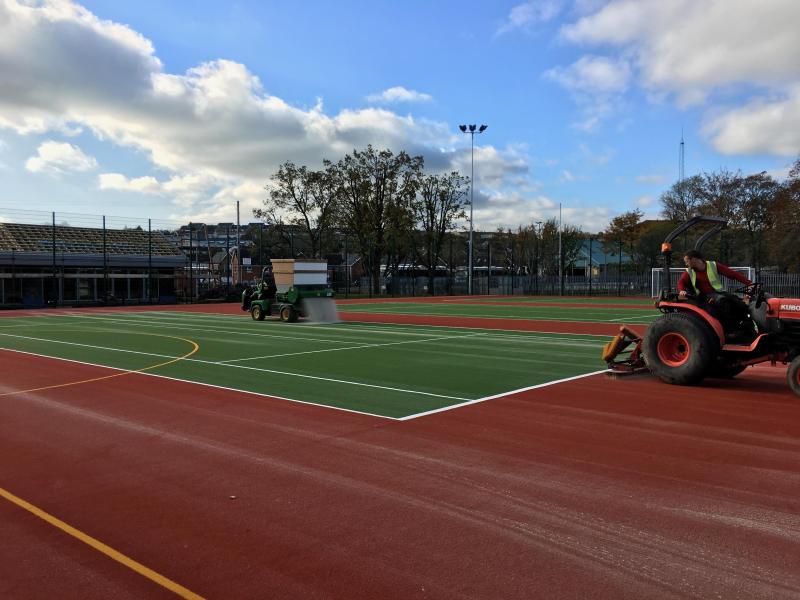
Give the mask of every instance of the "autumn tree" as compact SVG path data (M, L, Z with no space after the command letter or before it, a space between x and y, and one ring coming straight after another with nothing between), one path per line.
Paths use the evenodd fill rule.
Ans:
M430 295L434 293L434 275L441 256L447 232L453 229L457 220L466 218L465 209L469 179L456 172L447 174L423 176L420 180L416 197L412 205L416 223L420 227L423 246L423 261L428 270Z
M759 269L762 262L762 252L764 233L774 226L773 219L773 213L770 209L775 201L779 187L778 183L764 171L744 178L739 187L740 195L737 208L737 219L738 223L747 236L748 255L747 262Z
M413 205L419 184L423 161L422 156L412 157L403 151L395 155L389 149L377 151L370 144L364 151L355 150L337 162L333 171L334 183L339 204L340 222L356 237L361 255L372 278L372 291L377 295L380 291L380 269L382 257L386 254L388 242L391 238L392 228L403 222L414 222L407 216L413 213Z
M800 239L800 157L793 165L786 180L779 187L776 193L775 200L770 206L770 222L774 225L764 238L773 264L781 270L789 270L793 272L800 272L800 251L798 251L798 239Z
M323 170L315 171L303 166L298 167L293 162L287 162L280 166L277 172L270 177L271 185L267 187L269 196L264 202L264 207L254 210L254 215L286 236L289 235L289 228L299 229L307 235L310 247L310 254L316 258L321 257L321 242L328 229L333 225L338 197L335 192L333 170L330 162L326 161Z
M626 212L613 218L607 228L600 235L600 239L605 248L615 253L619 252L621 257L624 247L633 258L635 250L635 245L639 238L641 231L641 222L644 215L640 208L635 210Z

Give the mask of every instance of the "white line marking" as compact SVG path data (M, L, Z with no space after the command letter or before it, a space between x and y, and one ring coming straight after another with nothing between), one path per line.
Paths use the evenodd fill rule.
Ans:
M200 331L226 333L237 335L308 341L315 341L342 344L351 342L344 340L339 340L292 336L269 333L257 333L233 329L211 328L207 326L202 328L192 326L194 331ZM352 328L319 324L313 327L318 331L353 334L358 334L363 328ZM168 328L186 330L187 325L179 325L175 321L181 322L179 318L169 321L148 320L137 318L135 323L146 323ZM78 318L91 319L110 322L115 322L133 325L131 319L118 319L102 316L89 316L81 314L72 313L64 315L70 318ZM378 327L368 331L380 331L387 334L396 335L408 335L422 336L439 335L439 332L429 332L423 331L412 333L395 332L390 330L381 331ZM293 324L287 327L294 329L304 325Z
M604 373L609 371L609 369L603 369L597 371L558 380L548 382L514 390L465 402L427 411L404 417L397 419L403 421L410 420L429 415L456 409L466 406L484 402L532 390L551 386Z
M653 315L633 317L629 317L617 319L610 319L609 322L617 322L632 321L636 321L644 319L648 320L652 320L658 316L654 314Z
M524 320L587 323L604 323L608 322L608 318L599 313L597 317L586 317L582 319L576 318L553 318L544 317L534 314L521 316L515 315L493 314L477 314L442 312L423 312L408 310L405 311L392 308L384 309L356 310L353 311L343 310L342 313L346 314L349 312L367 314L390 314L413 316L459 317L519 320ZM608 309L619 311L624 309Z
M526 330L473 327L475 326L438 325L426 324L425 327L432 328L477 330L486 331L514 333L518 333L522 335L530 333L549 334L554 336L563 335L578 335L590 337L600 337L606 339L616 334L618 330L604 334L596 334L576 332L553 332L541 330ZM369 321L360 321L355 320L347 322L359 324L375 324L375 322ZM387 322L380 322L386 325L408 325L408 323ZM597 323L587 322L593 324Z
M452 400L469 401L468 398L459 397L407 389L336 379L269 369L232 364L223 364L219 362L187 358L182 361L249 370L293 377L330 382L390 391L441 398ZM63 341L0 333L1 336L83 347L102 350L122 352L164 358L177 358L177 357L152 353L127 350Z
M342 348L337 348L298 352L278 354L227 360L218 362L217 364L230 364L237 362L269 358L274 358L318 353L339 352L349 350L390 346L408 344L414 344L425 343L434 341L460 339L471 337L489 335L485 333L474 333L455 336L445 336L434 338L430 338L419 340L407 340L399 342L395 342L361 345Z
M398 418L372 413L339 407L332 405L318 403L247 390L222 386L201 382L171 377L150 372L139 372L137 371L130 374L157 378L228 391L242 393L256 396L331 409L339 411L391 420L398 420ZM0 350L49 359L102 368L118 371L125 371L130 372L129 370L76 360L46 355L30 352L6 348L0 348Z
M205 328L193 327L192 331L201 331L215 333L226 333L234 335L238 335L254 337L283 339L313 341L328 343L348 343L347 341L339 340L322 339L283 335L267 333L262 333L246 332L237 330L213 328L203 327ZM149 324L165 328L187 330L185 325L170 324L170 321L166 322L153 320L135 319L136 323L126 319L118 319L101 316L91 316L79 314L68 314L67 317L71 319L88 319L106 322L122 323L134 326L138 323Z

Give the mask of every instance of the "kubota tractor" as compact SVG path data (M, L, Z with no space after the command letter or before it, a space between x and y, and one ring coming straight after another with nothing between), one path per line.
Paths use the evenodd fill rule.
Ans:
M726 220L717 217L697 216L682 224L669 234L662 245L664 264L661 292L655 306L663 314L650 324L643 337L625 325L620 328L620 333L604 347L603 357L612 373L630 373L647 369L666 383L682 385L695 385L707 377L733 378L749 366L764 362L789 364L787 378L793 392L800 397L800 299L772 298L758 282L735 290L733 294L725 294L718 302L712 315L707 304L692 296L682 299L671 288L670 270L672 249L671 241L699 223L712 223L713 227L697 240L695 249L700 250L703 243L726 227ZM740 294L749 299L747 304L735 294Z

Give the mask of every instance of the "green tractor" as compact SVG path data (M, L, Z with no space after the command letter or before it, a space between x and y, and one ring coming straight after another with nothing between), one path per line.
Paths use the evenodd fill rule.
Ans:
M262 321L269 316L277 316L283 322L294 323L301 317L317 322L338 322L333 291L327 284L327 263L323 261L297 261L293 259L273 259L271 266L264 267L261 280L253 287L246 288L242 295L242 310L249 311L253 320Z

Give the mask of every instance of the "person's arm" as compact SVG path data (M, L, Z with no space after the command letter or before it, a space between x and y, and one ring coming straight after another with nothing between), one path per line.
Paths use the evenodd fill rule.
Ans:
M752 285L752 282L742 274L721 263L717 263L717 269L720 274L728 278L733 279L745 285Z
M691 280L688 272L684 272L679 279L677 283L677 287L679 294L679 298L685 298L687 293L689 293L691 289Z

